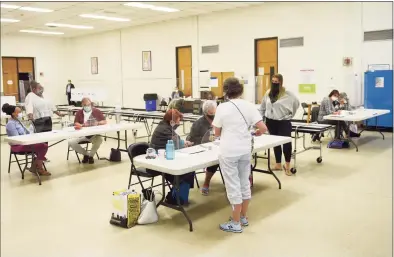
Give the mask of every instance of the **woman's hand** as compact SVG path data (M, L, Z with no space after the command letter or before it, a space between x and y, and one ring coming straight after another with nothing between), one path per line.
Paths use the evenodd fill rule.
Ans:
M259 136L263 135L263 132L258 129L255 131L255 136Z
M186 140L185 143L185 147L189 147L194 145L194 143Z

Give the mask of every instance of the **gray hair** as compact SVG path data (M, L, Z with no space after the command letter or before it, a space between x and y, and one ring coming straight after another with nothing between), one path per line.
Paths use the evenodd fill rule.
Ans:
M210 100L208 100L204 102L202 109L204 114L207 114L210 109L212 108L216 108L217 106L217 105L216 101Z
M88 97L83 97L81 101L82 104L85 100L87 100L91 103L92 103L91 99Z
M344 92L343 92L339 94L339 99L348 99L347 94Z

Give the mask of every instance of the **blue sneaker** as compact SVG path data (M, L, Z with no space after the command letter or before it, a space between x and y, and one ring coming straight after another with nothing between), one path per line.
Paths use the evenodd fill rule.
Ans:
M219 224L220 229L226 232L240 233L244 232L243 231L242 227L240 223L236 223L232 221L231 221L224 223L220 225Z
M245 227L249 225L248 220L246 217L240 217L240 221L241 225ZM232 221L232 217L231 218L230 216L229 221Z

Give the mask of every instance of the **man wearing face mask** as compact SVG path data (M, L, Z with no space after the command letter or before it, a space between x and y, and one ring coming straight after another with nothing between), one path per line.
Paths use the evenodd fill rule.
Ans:
M179 90L178 86L176 87L175 88L173 92L172 91L171 98L174 99L182 98L184 97L184 93L180 90Z
M88 127L102 125L106 125L107 122L103 114L99 109L92 107L92 103L90 99L86 97L84 97L81 102L82 106L82 110L78 111L75 116L74 125L76 129L80 129L84 127ZM93 164L94 162L93 156L95 155L99 148L102 142L102 137L99 135L95 135L93 136L83 137L75 139L69 140L69 146L73 149L78 153L84 155L82 163L86 163ZM88 152L78 144L82 142L87 142L92 143L92 149Z
M283 76L280 74L275 74L272 78L270 91L269 89L262 100L260 111L261 114L271 135L291 137L292 127L291 120L295 115L300 105L299 101L295 95L287 90L283 86ZM285 165L283 166L286 175L291 176L290 165L292 150L292 143L283 144L283 154L285 158ZM275 166L270 169L274 170L282 170L282 147L277 145L274 149L276 162Z
M200 117L199 119L194 122L191 128L190 133L186 139L194 145L198 145L209 141L210 132L212 129L212 123L214 119L216 111L217 105L216 101L208 100L204 102L202 109L204 116ZM204 184L201 190L203 195L208 195L209 191L209 187L211 179L217 170L220 165L214 165L206 168L206 174Z
M340 122L332 120L324 120L323 117L327 115L335 114L339 114L337 109L336 111L335 106L338 106L338 110L340 106L339 99L339 95L340 95L338 90L332 90L329 95L322 100L319 111L318 119L318 123L335 125L336 126L335 133L335 138L339 140L341 133L342 130L346 132L345 139L348 132L348 127L344 121L340 121ZM317 136L319 140L319 135L314 136L314 140L315 140ZM334 103L336 103L335 105L334 107Z
M44 88L41 84L35 81L30 81L31 91L27 96L25 100L26 111L30 120L32 120L35 128L35 132L37 133L49 131L52 131L52 114L54 113L61 117L66 116L58 112L56 107L52 103L51 101L43 97Z

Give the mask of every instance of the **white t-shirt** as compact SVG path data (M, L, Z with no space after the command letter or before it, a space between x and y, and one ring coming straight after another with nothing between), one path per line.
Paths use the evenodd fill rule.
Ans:
M218 128L221 128L220 147L220 155L227 157L235 157L251 153L251 141L252 137L249 128L263 119L254 104L242 99L234 99L230 101L219 105L216 111L215 117L212 125ZM246 121L245 123L244 117Z
M92 113L92 111L88 112L83 111L84 117L84 124L88 121Z
M53 112L57 110L55 106L53 105L51 101L44 98L38 96L32 92L27 95L25 102L26 111L28 114L32 113L33 115L33 120L45 117L52 117Z

